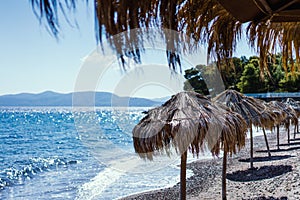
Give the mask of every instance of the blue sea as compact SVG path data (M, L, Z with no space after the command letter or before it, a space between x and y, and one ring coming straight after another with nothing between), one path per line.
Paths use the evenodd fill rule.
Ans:
M135 193L171 186L179 182L179 157L175 152L170 158L165 155L157 156L153 161L143 160L134 152L132 141L131 130L145 114L141 113L148 108L128 108L124 109L98 108L91 110L75 110L71 108L53 107L0 107L0 199L52 199L115 199ZM188 170L188 177L193 174ZM189 156L190 162L194 159Z

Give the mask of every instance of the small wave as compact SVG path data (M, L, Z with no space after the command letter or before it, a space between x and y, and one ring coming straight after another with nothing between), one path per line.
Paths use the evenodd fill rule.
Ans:
M68 167L69 165L73 165L78 163L81 161L74 160L70 160L59 158L31 158L30 160L24 161L18 161L11 167L7 168L0 173L0 190L3 190L5 187L14 185L15 184L22 184L27 180L31 179L38 173L55 169L62 167Z
M4 188L4 187L9 185L9 183L5 180L1 178L0 179L0 190Z
M76 195L76 200L87 200L97 198L101 195L104 190L112 184L116 182L124 173L119 171L116 171L110 168L106 168L105 170L101 172L95 177L80 187L79 186L77 197Z
M159 189L173 186L178 183L179 179L179 169L176 163L170 164L164 168L158 167L156 170L150 171L146 169L150 169L145 165L151 165L153 168L153 163L146 163L140 159L137 163L137 160L132 157L123 159L115 160L111 166L107 167L96 175L96 176L89 181L79 187L77 193L75 200L106 199L116 199L136 193L142 192L150 190ZM187 178L193 175L192 170L187 170ZM145 171L141 171L142 168ZM157 180L154 183L153 180Z

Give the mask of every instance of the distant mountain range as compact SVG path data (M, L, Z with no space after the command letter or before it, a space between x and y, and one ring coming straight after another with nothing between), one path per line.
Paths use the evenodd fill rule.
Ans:
M39 94L25 93L6 95L0 96L0 106L95 106L100 106L104 107L111 106L118 107L122 106L125 107L129 106L134 107L147 107L158 106L163 103L162 99L166 99L167 98L155 99L137 98L125 97L121 97L111 93L107 92L83 92L69 93L65 94L48 91Z

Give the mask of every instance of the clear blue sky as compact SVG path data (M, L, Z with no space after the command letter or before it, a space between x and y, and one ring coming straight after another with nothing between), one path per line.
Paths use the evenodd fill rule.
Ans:
M82 60L96 48L96 43L94 35L94 15L91 0L89 6L80 1L75 15L79 28L71 28L61 17L61 34L58 41L48 33L45 27L39 23L32 10L29 1L19 0L11 0L2 2L0 8L0 53L1 57L0 62L0 81L1 85L0 90L0 95L7 94L12 94L24 92L38 93L48 90L65 93L73 91L76 79L83 62ZM246 46L247 46L243 41L239 46L237 56L244 55L248 56L252 54Z
M52 90L60 92L69 92L73 90L75 80L82 62L81 59L91 52L95 48L96 44L94 34L94 18L92 6L88 7L82 2L76 13L76 18L80 28L72 28L62 20L62 33L58 41L48 33L45 27L41 25L32 11L29 1L23 0L10 0L2 3L0 7L0 53L1 57L0 62L0 79L1 81L0 94L27 92L41 92L47 90Z

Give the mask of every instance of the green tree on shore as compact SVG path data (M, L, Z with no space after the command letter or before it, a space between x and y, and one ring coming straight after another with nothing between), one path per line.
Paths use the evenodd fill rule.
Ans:
M249 60L249 63L245 65L244 69L240 78L240 80L236 85L239 90L243 93L252 93L263 92L264 90L264 81L263 83L260 79L259 68L259 59L255 57L251 57Z
M203 77L202 76L200 70L199 71L200 67L198 66L194 67L196 68L190 68L192 69L185 70L185 74L184 76L188 81L187 80L184 84L184 90L188 91L192 90L196 92L204 95L208 95L209 93L208 89Z
M268 65L268 69L270 73L265 76L265 92L278 92L280 91L280 87L279 82L286 77L284 77L284 72L282 68L282 61L281 63L282 55L280 54L278 54L270 58L270 61Z
M238 90L237 85L241 76L242 76L243 69L243 65L244 65L249 61L245 58L247 57L236 58L238 57L233 57L232 61L232 65L226 68L224 65L221 69L220 68L222 77L225 87L225 88L229 88L233 89Z
M284 78L279 81L280 91L283 92L299 92L300 90L300 73L294 73L296 74L288 73Z

